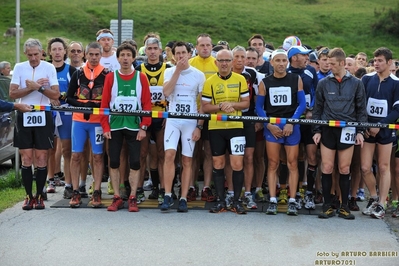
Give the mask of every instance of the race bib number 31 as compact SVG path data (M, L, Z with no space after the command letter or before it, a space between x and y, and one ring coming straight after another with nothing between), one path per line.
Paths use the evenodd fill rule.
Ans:
M31 112L23 113L23 126L26 127L42 127L46 125L45 111L40 111L38 112Z
M230 140L230 143L231 147L232 155L244 155L245 147L246 143L244 135L239 137L235 137Z
M340 142L344 144L355 144L356 136L356 128L354 127L344 127L346 128L342 128Z

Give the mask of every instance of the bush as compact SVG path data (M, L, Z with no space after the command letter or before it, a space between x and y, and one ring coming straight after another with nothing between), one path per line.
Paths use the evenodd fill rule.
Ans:
M21 175L19 175L19 178L16 178L15 175L15 171L9 171L5 176L1 176L0 179L0 191L5 189L12 188L19 188L22 186L22 182Z
M374 33L385 33L397 36L399 35L399 2L396 7L391 8L387 9L384 7L381 11L375 10L374 11L374 15L376 18L376 22L371 25L372 29Z

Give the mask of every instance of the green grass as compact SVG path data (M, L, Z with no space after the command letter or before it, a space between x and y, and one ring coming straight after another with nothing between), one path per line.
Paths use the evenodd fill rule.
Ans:
M10 170L6 175L0 177L0 212L1 212L8 208L13 206L18 202L22 201L24 199L25 195L25 191L23 187L22 186L21 179L16 179L15 176L15 171Z
M399 58L398 36L393 36L382 34L373 36L371 26L375 21L374 10L380 11L385 7L392 7L396 5L397 0L376 1L372 0L285 0L275 1L269 0L259 1L255 0L239 1L185 0L187 1L173 0L164 1L158 0L142 0L128 1L124 0L122 5L123 9L122 13L123 19L134 19L134 38L141 46L144 35L150 31L158 31L164 44L171 40L183 40L195 43L197 34L205 32L212 35L214 42L225 40L229 42L231 46L240 45L246 46L246 42L253 33L262 33L266 40L277 46L281 45L285 37L289 35L298 35L302 42L311 46L324 45L331 47L341 47L349 54L354 54L360 51L364 51L370 56L377 47L386 46L394 51L394 56ZM66 1L56 0L21 0L21 24L25 32L21 44L29 37L39 38L44 44L48 38L58 36L66 37L70 40L79 40L86 44L94 40L97 30L103 28L109 28L110 19L117 19L117 0L70 0ZM15 0L3 0L0 12L0 33L5 32L7 28L15 26ZM15 63L15 38L4 38L1 33L0 40L2 44L0 59ZM26 59L21 55L21 61Z

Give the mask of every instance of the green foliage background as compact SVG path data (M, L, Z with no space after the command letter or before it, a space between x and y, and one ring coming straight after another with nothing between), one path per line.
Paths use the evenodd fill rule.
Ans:
M302 42L311 46L324 45L331 47L341 47L349 54L365 51L370 57L377 47L386 46L394 51L394 57L399 58L399 36L373 31L372 25L385 16L378 15L397 5L397 0L376 1L372 0L284 0L276 1L270 0L222 1L204 0L122 0L123 19L134 19L134 38L141 46L143 37L149 31L158 31L164 44L171 40L183 40L195 43L196 35L205 32L211 34L214 41L227 40L231 46L240 45L246 46L246 42L253 33L262 33L266 40L277 46L281 45L285 37L291 35L298 35ZM38 38L44 42L51 37L60 36L81 41L85 44L94 40L97 29L110 28L110 19L117 19L118 0L21 0L21 26L25 31L21 44L29 37ZM15 0L2 0L0 11L0 60L15 62L15 38L6 38L1 35L10 27L15 27ZM26 59L21 55L21 61Z

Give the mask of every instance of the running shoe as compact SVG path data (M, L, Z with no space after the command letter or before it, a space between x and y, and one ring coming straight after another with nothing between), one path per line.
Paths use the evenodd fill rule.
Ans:
M385 214L385 210L383 206L381 204L377 204L375 208L372 212L370 216L374 218L380 219L384 218Z
M47 189L46 188L47 193L54 193L56 192L56 188L55 181L49 181L49 183Z
M233 205L233 201L234 195L232 194L227 193L226 196L225 201L227 209L228 208L229 208Z
M196 190L195 192L194 188L190 187L187 195L187 200L188 202L192 201L196 201Z
M212 213L218 213L225 212L227 211L226 207L225 202L221 201L217 201L219 202L216 202L214 206L209 210Z
M86 186L79 186L79 193L81 194L81 198L88 198L88 193L86 191Z
M270 202L268 207L266 211L266 214L270 214L275 215L277 214L277 203L275 202Z
M334 209L339 209L341 204L340 203L339 196L336 195L332 195L331 199L332 198L331 208L332 207Z
M69 203L70 207L72 208L76 208L80 207L81 203L82 203L81 198L81 196L78 190L74 190L76 191L73 191L73 194Z
M378 202L378 200L373 199L375 198L370 198L368 203L366 207L362 210L362 214L367 215L371 215L371 214L377 206Z
M107 191L108 195L114 195L114 191L110 177L108 180L107 187Z
M305 195L305 206L304 204L305 209L310 210L315 210L315 208L314 197L312 193Z
M213 202L217 199L216 198L213 194L211 189L208 187L207 187L203 189L201 193L201 199L202 201Z
M140 203L145 201L146 199L145 195L144 190L142 187L138 187L140 188L137 188L137 193L136 191L137 197L137 204L141 204Z
M316 197L314 199L315 204L319 204L324 202L322 193L320 191L316 191Z
M267 200L263 193L262 189L258 190L255 194L255 201L258 202L266 202Z
M351 211L359 211L359 205L358 207L357 202L355 198L353 197L351 197L348 203L348 206Z
M342 204L339 210L338 217L343 218L349 220L354 220L355 218L356 217L352 214L351 213L349 207L346 205Z
M392 217L395 218L399 217L399 206L397 206L397 207L392 213Z
M35 202L35 198L33 197L31 198L27 195L22 206L22 209L25 210L32 210L34 208Z
M287 189L281 189L278 197L278 203L281 204L285 204L283 205L287 204L288 200L288 194Z
M158 199L159 195L159 191L158 187L153 187L151 192L149 196L147 197L150 199Z
M287 211L287 215L297 216L298 214L297 208L298 208L296 200L295 202L289 202L288 205Z
M72 187L66 187L64 188L63 197L65 199L71 199L73 195L73 191Z
M45 209L44 201L41 195L38 195L36 199L35 200L35 209L39 210L44 209Z
M54 185L57 186L64 186L65 184L65 177L63 172L59 172L54 175Z
M241 202L239 201L237 202L235 202L231 208L231 211L236 213L237 214L247 214L247 213L244 207L243 207Z
M365 199L365 194L364 189L360 189L357 191L357 195L356 200L359 201L364 201Z
M163 211L168 211L173 204L174 204L173 200L170 196L166 195L165 194L163 202L160 208L162 212Z
M151 179L148 179L148 180L144 182L144 186L143 187L144 191L151 191L153 187L153 184Z
M88 190L89 195L92 195L94 191L95 184L94 180L89 188L89 192Z
M323 205L323 210L320 214L319 212L318 218L327 219L331 217L334 217L336 212L334 210L330 205L324 204Z
M302 209L303 200L301 195L299 194L298 196L298 193L295 197L295 205L298 210Z
M159 205L163 204L164 201L165 189L163 188L162 187L159 191L158 199L158 203Z
M179 201L179 205L177 209L177 212L188 212L187 201L183 199L180 199Z
M248 207L246 208L253 209L257 209L257 204L253 201L253 197L252 194L249 194L244 197L244 204Z
M114 211L112 212L118 211L118 210L123 208L124 203L121 197L117 196L114 196L111 205L107 207L107 211Z
M92 197L91 202L93 208L98 208L102 206L101 198L101 194L99 190L95 190L93 193Z
M40 194L42 195L42 199L45 201L49 200L48 199L47 191L45 190Z
M137 198L133 195L129 197L128 202L128 211L131 212L138 212L139 210L137 203Z

